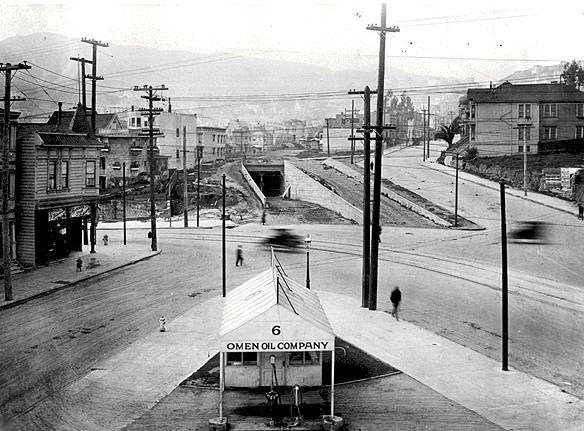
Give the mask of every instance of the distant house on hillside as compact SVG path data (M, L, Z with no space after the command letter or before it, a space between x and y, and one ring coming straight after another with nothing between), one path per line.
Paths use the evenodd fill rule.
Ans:
M479 156L493 156L509 154L522 153L524 144L528 153L548 152L552 148L560 148L564 142L584 148L584 93L571 86L557 83L543 84L527 84L517 85L506 82L496 87L467 89L467 94L460 99L459 103L461 123L463 127L463 140L468 142L468 146L477 148Z

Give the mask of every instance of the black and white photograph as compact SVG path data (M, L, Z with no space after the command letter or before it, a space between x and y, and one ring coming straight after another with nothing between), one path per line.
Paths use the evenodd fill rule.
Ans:
M179 0L0 0L0 245L0 431L410 431L573 431L584 430L584 147L584 53L578 36L584 27L584 2L568 0L553 4L544 1L236 0L197 1Z

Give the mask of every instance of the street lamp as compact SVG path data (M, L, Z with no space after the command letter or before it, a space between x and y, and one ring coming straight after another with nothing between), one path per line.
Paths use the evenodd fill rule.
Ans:
M304 240L306 247L307 264L306 281L306 288L310 290L310 271L309 264L310 266L309 255L310 247L311 243L311 239L310 234L307 234Z

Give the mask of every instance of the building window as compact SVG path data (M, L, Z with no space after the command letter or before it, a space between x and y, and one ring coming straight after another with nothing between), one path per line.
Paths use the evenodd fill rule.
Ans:
M16 126L15 128L12 124L10 127L10 134L9 151L16 151Z
M100 189L105 190L107 187L107 180L106 176L100 176L99 179L99 185Z
M212 141L213 143L216 142L216 136L214 133L212 136Z
M240 366L242 365L247 366L251 365L256 367L258 363L258 357L257 352L228 352L227 355L227 362L226 360L228 366Z
M106 158L104 157L100 157L100 169L106 169Z
M136 119L137 118L133 117L131 119L131 126L134 127L135 127L136 123Z
M584 103L577 103L576 106L576 117L580 118L584 117Z
M576 129L575 138L578 139L584 139L584 126L576 126L575 131Z
M145 119L143 125L144 123L144 127L148 127L148 120Z
M471 119L475 119L476 115L476 106L475 104L471 104L471 113L470 115Z
M476 140L476 126L475 124L471 124L470 127L470 140L472 141Z
M139 117L136 118L136 123L137 127L141 127L141 118Z
M320 357L319 352L315 351L306 351L304 352L291 352L289 358L289 365L320 365Z
M212 153L214 156L215 154L215 149L213 146Z
M526 126L519 126L518 129L518 140L523 141L525 140L528 141L530 140L530 127Z
M8 181L9 179L9 198L15 198L16 181L15 180L15 172L11 172L10 171Z
M530 119L531 117L531 104L519 104L518 107L518 118L521 119Z
M48 170L48 186L49 190L54 190L56 189L57 167L57 161L49 161Z
M543 116L547 118L552 118L557 117L557 104L555 103L545 103L547 104L543 104Z
M526 152L529 153L530 151L530 145L526 145Z
M553 140L557 139L557 127L555 126L544 126L543 129L543 133L542 140Z
M518 148L518 152L521 153L523 152L523 145L519 145Z
M176 157L177 159L180 158L180 153L179 149L176 149Z
M61 164L61 188L63 188L67 189L69 186L69 181L68 183L69 175L69 162L67 161L62 161Z
M203 134L201 133L196 134L198 135L198 144L202 144L203 142Z
M96 171L96 162L94 161L86 161L86 184L85 182L86 187L95 187L96 185L96 177L95 179Z
M178 128L176 128L176 137L180 137L180 129Z

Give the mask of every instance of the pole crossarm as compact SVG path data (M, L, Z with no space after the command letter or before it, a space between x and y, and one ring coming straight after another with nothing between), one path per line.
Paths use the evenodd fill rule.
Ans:
M354 90L353 88L353 90L349 90L348 94L351 95L364 95L365 93L365 91ZM377 90L372 90L368 93L371 94L377 94Z
M375 24L369 24L366 29L368 30L377 31L381 33L379 34L384 34L388 32L393 33L400 32L400 31L399 27L395 26L388 27L384 26L379 26Z
M0 71L4 72L9 71L22 70L26 70L31 69L31 66L27 65L26 62L22 62L24 63L15 64L5 63L0 63Z
M89 60L82 57L70 57L69 59L73 61L76 61L88 64L92 64L94 62L91 60Z
M105 42L99 41L94 39L90 39L83 37L81 40L81 41L92 45L104 47L109 47L109 44Z
M27 99L20 96L11 96L9 100L10 102L25 101ZM3 102L7 100L4 97L0 98L0 102L1 100Z

